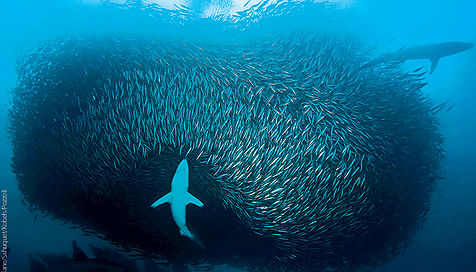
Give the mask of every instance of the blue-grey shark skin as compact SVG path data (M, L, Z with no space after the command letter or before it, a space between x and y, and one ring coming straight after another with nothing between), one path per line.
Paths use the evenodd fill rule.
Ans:
M448 56L462 52L467 50L473 47L473 43L461 42L445 42L441 43L425 45L408 48L403 48L393 53L385 54L373 61L372 63L381 63L385 62L394 61L403 62L408 60L423 59L427 59L431 61L431 65L430 74L432 74L436 67L438 63L440 58Z
M200 243L195 236L191 233L186 224L186 206L189 204L193 204L199 207L203 206L202 202L194 196L188 192L189 184L189 168L186 158L180 162L178 166L171 182L171 188L170 192L153 203L150 207L154 208L165 203L169 203L174 220L180 231L180 234Z
M58 272L72 272L93 271L116 272L139 272L135 262L121 254L110 250L102 249L90 246L94 253L100 252L102 254L89 258L86 254L77 244L76 241L72 241L73 251L73 256L70 258L65 255L41 254L28 254L29 260L30 272L47 272L51 271ZM154 268L161 269L157 266L154 266Z

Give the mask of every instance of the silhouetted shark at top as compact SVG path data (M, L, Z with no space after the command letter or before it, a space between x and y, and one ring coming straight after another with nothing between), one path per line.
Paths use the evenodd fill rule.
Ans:
M422 59L429 59L431 62L430 76L436 68L440 58L458 53L469 49L473 47L473 43L461 42L445 42L441 43L420 46L409 48L403 48L393 53L385 54L369 63L370 64L390 62L391 61L403 62L407 60Z

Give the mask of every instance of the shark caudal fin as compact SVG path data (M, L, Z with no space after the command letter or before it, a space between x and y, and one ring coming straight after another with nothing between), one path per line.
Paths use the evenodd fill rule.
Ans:
M193 240L194 236L187 227L182 228L180 230L180 234L183 236L185 236Z
M430 59L431 64L430 75L432 74L436 67L439 61L439 58L432 58L434 59Z
M180 229L180 234L187 237L198 244L201 248L204 248L204 245L202 241L196 236L186 227Z
M171 193L169 193L167 194L156 201L150 206L153 208L154 208L168 202L170 202L171 198Z

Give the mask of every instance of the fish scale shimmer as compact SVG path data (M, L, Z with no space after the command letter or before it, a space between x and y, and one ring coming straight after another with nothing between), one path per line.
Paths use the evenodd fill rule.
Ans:
M29 202L39 209L98 233L126 247L157 254L171 262L223 263L228 262L263 267L269 270L314 270L329 267L344 271L381 263L399 252L407 244L409 236L424 219L434 181L439 177L442 141L432 103L421 92L425 83L419 76L402 72L392 65L362 65L368 61L365 50L349 39L330 35L296 34L257 42L221 46L166 40L108 37L77 37L50 41L20 61L18 86L14 91L14 102L11 111L11 130L14 147L13 165L21 190ZM149 204L168 190L175 167L184 157L191 163L190 192L204 202L204 208L187 209L187 224L204 243L204 250L182 240L165 209L152 210ZM254 259L252 253L244 252L254 239L263 247Z

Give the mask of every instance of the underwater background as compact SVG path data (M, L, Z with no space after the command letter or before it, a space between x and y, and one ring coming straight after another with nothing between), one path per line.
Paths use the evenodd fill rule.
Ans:
M31 212L18 189L11 167L12 148L8 132L8 110L11 105L11 91L16 85L16 62L19 57L51 38L76 34L135 33L152 37L164 35L187 40L212 40L218 43L236 39L252 39L263 36L289 32L328 29L338 32L350 33L369 47L375 47L378 53L392 52L404 47L451 41L462 41L476 43L476 3L470 0L448 1L443 0L399 1L360 0L348 1L331 1L328 12L322 10L319 3L297 4L291 1L279 1L288 13L274 12L270 14L255 1L214 1L210 0L158 1L106 1L53 0L49 1L4 1L0 6L0 177L1 189L8 190L8 271L28 271L28 253L71 254L71 241L75 240L91 255L86 246L90 244L109 246L108 242L86 234L68 224ZM444 142L445 158L442 162L444 178L436 183L426 221L413 237L407 249L399 256L372 271L474 271L476 264L476 145L474 141L476 137L476 49L443 58L432 75L425 74L428 84L423 91L437 104L447 102L448 109L438 112ZM426 70L430 68L428 60L408 61L401 68L409 71L421 66ZM270 5L275 5L275 1L265 1ZM148 5L152 5L155 9L144 9ZM221 267L216 270L230 269Z

